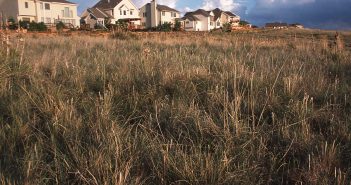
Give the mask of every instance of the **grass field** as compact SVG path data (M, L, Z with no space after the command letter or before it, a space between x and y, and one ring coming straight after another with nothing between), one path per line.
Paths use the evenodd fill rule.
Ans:
M243 31L231 33L117 33L109 37L74 35L47 35L33 34L21 35L11 34L7 45L6 35L2 33L3 42L0 48L0 184L199 184L351 184L351 34L346 32L340 33L340 38L335 40L334 32L303 30Z

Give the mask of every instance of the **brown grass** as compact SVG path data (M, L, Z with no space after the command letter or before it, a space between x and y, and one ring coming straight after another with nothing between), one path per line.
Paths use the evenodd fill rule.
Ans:
M351 180L351 151L350 50L348 42L349 33L341 33L343 40L343 49L334 50L333 32L295 30L239 31L232 33L119 33L110 37L75 35L55 36L45 39L39 35L10 35L11 46L2 43L0 54L0 184L246 184L349 184Z

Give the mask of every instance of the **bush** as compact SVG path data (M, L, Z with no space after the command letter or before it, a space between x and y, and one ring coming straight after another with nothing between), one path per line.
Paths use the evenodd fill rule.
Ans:
M18 25L13 17L10 17L8 20L9 25L9 29L11 30L15 30L18 29Z
M57 23L56 26L57 31L61 32L65 27L65 24L64 23L60 21L60 22Z
M19 21L20 28L28 29L29 27L30 22L26 21Z
M47 31L47 27L43 22L37 23L33 21L30 23L29 22L29 26L28 30L31 31L41 31L39 32L43 31Z
M159 31L168 32L172 31L172 23L168 22L166 22L160 25L156 28L158 32Z
M222 28L223 32L231 32L232 27L231 24L232 23L224 23Z
M174 31L181 31L181 22L177 20L176 19L174 26Z

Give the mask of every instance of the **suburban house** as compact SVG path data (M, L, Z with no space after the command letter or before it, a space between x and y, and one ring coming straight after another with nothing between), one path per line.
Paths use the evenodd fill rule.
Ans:
M42 22L46 24L54 24L60 22L67 24L74 27L79 26L79 18L77 15L77 4L64 0L4 0L0 7L0 12L5 19L13 18L16 21L26 21L30 22L33 21L38 22Z
M209 31L213 29L217 29L222 27L225 23L230 23L232 27L236 27L239 26L240 18L240 17L228 11L222 11L221 9L217 8L211 11L207 11L202 9L199 9L193 12L187 12L182 19L183 21L183 26L186 31Z
M89 8L83 12L81 16L81 24L84 25L88 25L90 29L91 28L95 28L95 26L107 27L106 26L106 21L113 19L112 15L110 15L103 11L98 8Z
M174 24L176 20L180 18L180 13L179 11L164 5L161 5L157 4L156 0L152 0L151 2L146 4L142 7L140 8L140 12L139 14L141 18L141 25L145 28L149 28L156 27L162 24L166 23L170 23Z
M273 23L266 23L265 28L282 29L287 28L288 28L288 24L287 23L283 23L275 22Z
M101 0L91 8L85 10L81 16L81 22L82 22L91 26L92 28L97 24L105 26L108 22L112 24L116 24L119 21L123 21L129 23L129 25L135 26L140 25L140 22L139 11L135 4L130 0Z
M214 15L213 11L206 11L202 9L199 9L193 12L187 12L182 19L183 19L184 29L187 31L209 31L215 28L215 13Z
M215 23L215 28L220 28L226 23L230 23L232 27L238 27L240 22L240 16L236 15L233 13L229 11L222 11L221 9L217 8L213 10L212 11L215 15L214 19L216 24Z

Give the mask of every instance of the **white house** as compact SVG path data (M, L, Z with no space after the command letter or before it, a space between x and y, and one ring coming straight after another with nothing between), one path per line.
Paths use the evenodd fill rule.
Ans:
M202 9L199 9L193 12L187 12L182 19L183 19L184 23L183 22L185 31L209 31L215 28L215 13L214 15L213 11L206 11Z
M199 9L193 12L187 12L182 19L183 21L183 26L186 31L209 31L213 29L220 28L226 23L231 23L232 27L237 26L239 26L240 18L240 17L228 11L223 11L217 8L211 11L207 11L202 9Z
M79 26L79 18L77 15L77 4L64 0L3 0L0 7L0 12L5 19L13 18L17 21L28 21L43 22L47 24L51 24L61 22L75 26Z
M84 11L82 15L81 16L82 20L85 21L86 24L93 25L97 23L104 25L106 24L106 18L110 19L108 20L111 24L115 24L119 21L123 21L127 22L131 25L140 25L140 22L139 11L135 4L130 0L101 0L91 8Z
M230 23L232 27L238 27L240 22L240 16L237 15L229 11L222 11L221 9L217 8L211 11L215 14L214 19L216 23L215 27L217 28L221 28L225 23Z
M162 24L166 23L170 23L174 24L176 19L180 19L180 13L179 11L164 5L157 4L156 0L152 0L151 2L146 4L142 7L140 8L140 12L139 14L141 18L141 25L145 28L149 28L156 27Z

